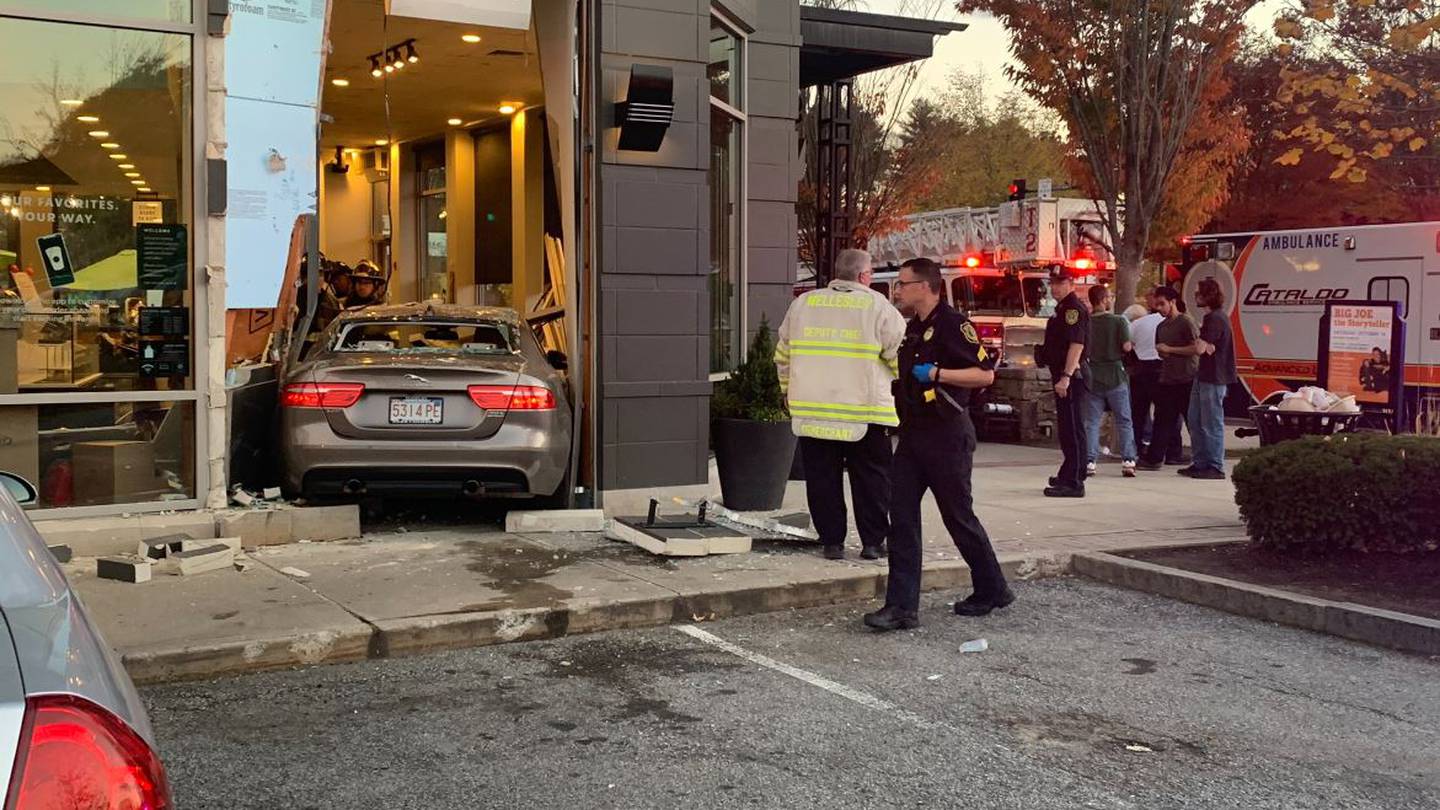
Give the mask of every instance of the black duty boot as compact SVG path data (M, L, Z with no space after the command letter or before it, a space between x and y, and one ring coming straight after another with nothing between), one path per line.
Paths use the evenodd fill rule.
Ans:
M918 615L893 606L886 606L878 611L866 614L863 618L864 624L871 628L882 631L889 631L903 629L912 629L919 626Z
M864 559L869 560L878 560L886 557L887 553L886 543L882 541L881 543L875 545L863 547L862 551L860 556Z
M988 615L993 610L1006 607L1015 601L1014 593L1007 588L997 597L980 597L976 595L972 595L964 600L955 603L954 611L957 615L975 617Z
M843 545L827 545L823 547L823 555L826 560L841 560L845 559L845 550Z

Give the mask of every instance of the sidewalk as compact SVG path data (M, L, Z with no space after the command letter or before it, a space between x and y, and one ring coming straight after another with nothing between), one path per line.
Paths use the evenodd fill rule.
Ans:
M824 561L813 543L759 543L749 555L664 560L596 535L550 534L512 535L494 526L401 527L357 540L269 547L251 551L249 571L219 571L192 577L161 576L141 586L95 579L93 560L78 558L65 569L108 641L118 649L137 682L154 682L332 661L342 661L611 629L705 620L757 612L872 599L883 594L885 561L860 561L855 539L847 562ZM1003 445L981 445L975 473L977 508L1010 575L1022 578L1063 574L1073 553L1226 540L1243 536L1229 482L1192 482L1168 470L1123 480L1116 464L1103 464L1084 501L1045 499L1039 492L1056 464L1055 451ZM925 504L926 586L963 592L969 578L928 497ZM629 492L606 496L610 514L642 514L650 497L713 495L718 488L700 485L657 493ZM804 484L790 483L785 508L804 510ZM301 580L279 572L288 566L310 574Z

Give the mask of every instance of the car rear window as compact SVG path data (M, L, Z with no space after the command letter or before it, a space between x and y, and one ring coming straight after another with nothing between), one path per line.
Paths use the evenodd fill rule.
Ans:
M335 344L336 352L439 353L508 354L514 351L514 341L509 327L499 323L372 322L351 323L343 328Z

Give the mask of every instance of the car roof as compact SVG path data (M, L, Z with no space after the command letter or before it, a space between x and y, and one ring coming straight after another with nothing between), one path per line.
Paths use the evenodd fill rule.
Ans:
M427 322L477 321L503 322L518 327L520 323L519 314L512 308L462 305L437 302L416 302L412 303L365 306L346 310L336 318L340 324L369 321L404 321Z

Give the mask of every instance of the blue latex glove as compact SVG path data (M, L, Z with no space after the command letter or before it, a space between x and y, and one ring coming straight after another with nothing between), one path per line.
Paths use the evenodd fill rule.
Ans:
M912 367L912 373L915 378L923 384L929 384L933 382L932 378L932 374L936 369L935 363L924 363L918 364Z

